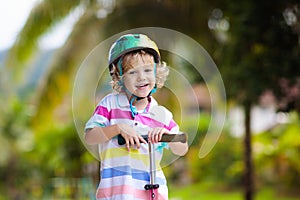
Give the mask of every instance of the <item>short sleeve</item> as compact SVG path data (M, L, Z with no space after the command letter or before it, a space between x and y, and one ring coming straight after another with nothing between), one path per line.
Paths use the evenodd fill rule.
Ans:
M110 95L108 95L101 100L96 107L93 114L86 124L85 127L84 131L86 132L88 130L98 126L99 127L105 127L109 125L110 121L110 116L111 104L112 96Z
M164 123L164 128L165 128L171 132L171 134L178 134L179 132L179 128L178 124L174 121L172 113L167 109L165 107L159 106L160 110L159 108L159 112L157 112L156 111L156 116L158 116L159 116L158 118L160 121ZM168 143L164 142L161 142L156 145L156 151L162 153L162 152L164 148L169 149L169 147ZM160 117L158 114L160 111ZM164 114L161 114L162 113ZM162 119L164 120L161 120Z

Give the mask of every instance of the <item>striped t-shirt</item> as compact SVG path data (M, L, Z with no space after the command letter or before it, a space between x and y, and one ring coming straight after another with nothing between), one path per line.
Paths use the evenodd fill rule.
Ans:
M96 198L99 200L139 200L137 199L144 200L149 198L149 191L145 190L144 186L150 183L150 174L148 144L141 144L141 148L137 149L133 148L128 152L124 145L119 145L116 136L109 141L99 145L99 153L101 161L100 174L100 182L96 194ZM110 94L104 97L97 106L93 115L86 124L85 131L98 126L103 127L121 123L125 123L132 126L138 134L145 135L150 128L159 127L164 127L173 133L177 134L179 130L177 125L174 121L171 113L166 108L159 106L152 96L146 109L140 112L133 118L130 111L129 102L124 92L119 94ZM163 143L155 144L156 178L155 183L160 185L158 191L160 200L164 200L168 199L168 191L166 179L162 170L159 166L162 156L162 148L168 146Z

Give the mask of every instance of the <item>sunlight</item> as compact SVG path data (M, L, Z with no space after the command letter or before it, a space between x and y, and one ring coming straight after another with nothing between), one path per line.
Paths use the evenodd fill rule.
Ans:
M0 23L1 29L0 46L0 50L9 48L14 42L17 35L26 21L29 14L31 10L40 0L21 0L23 1L15 0L11 0L9 1L4 2L6 3L1 4L0 11Z

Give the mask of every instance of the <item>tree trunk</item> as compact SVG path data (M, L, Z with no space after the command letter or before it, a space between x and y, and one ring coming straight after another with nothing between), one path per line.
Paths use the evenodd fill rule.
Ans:
M253 198L254 193L253 188L253 176L252 157L251 138L251 125L250 127L251 121L251 101L250 103L249 101L244 104L245 112L245 122L244 120L245 125L245 129L244 148L245 146L244 153L244 157L245 171L244 178L245 200L252 200Z

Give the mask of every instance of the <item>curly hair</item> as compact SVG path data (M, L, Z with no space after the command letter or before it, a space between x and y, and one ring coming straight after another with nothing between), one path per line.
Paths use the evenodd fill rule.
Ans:
M153 55L144 50L139 50L131 52L130 52L125 55L122 60L122 72L125 73L130 69L134 67L136 62L140 59L145 63L153 62L154 64L154 59ZM164 62L158 62L156 66L156 84L157 88L159 88L163 87L169 73L169 70L166 63ZM112 79L111 84L114 91L118 93L119 93L125 90L121 81L121 76L118 74L120 73L117 64L118 60L112 64L112 69L110 73L112 74Z

